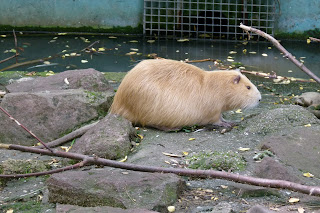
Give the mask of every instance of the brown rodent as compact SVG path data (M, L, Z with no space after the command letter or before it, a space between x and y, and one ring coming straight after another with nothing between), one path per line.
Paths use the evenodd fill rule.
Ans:
M185 126L213 124L230 127L231 124L222 119L221 113L227 111L241 108L242 109L254 107L259 103L261 96L257 88L251 83L249 79L237 71L205 71L195 66L183 62L164 59L149 59L139 63L125 76L116 93L111 109L111 113L120 115L129 120L136 125L148 126L168 131L180 129Z

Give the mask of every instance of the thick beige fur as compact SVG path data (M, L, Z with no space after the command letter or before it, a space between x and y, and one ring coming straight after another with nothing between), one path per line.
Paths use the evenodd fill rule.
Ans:
M225 122L222 118L221 113L227 111L242 108L248 108L256 106L261 99L261 95L255 86L243 75L239 72L235 71L205 71L192 65L182 62L164 59L152 59L145 60L136 65L124 78L117 91L110 112L114 114L118 114L129 120L134 124L145 126L149 126L165 130L178 129L184 126L214 124L221 124Z

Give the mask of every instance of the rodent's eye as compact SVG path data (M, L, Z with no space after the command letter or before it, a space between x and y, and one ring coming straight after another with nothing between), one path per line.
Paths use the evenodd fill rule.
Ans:
M251 88L250 86L246 86L249 91Z

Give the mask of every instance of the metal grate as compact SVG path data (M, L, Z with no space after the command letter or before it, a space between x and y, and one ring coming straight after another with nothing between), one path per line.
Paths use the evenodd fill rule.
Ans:
M255 27L269 34L273 35L274 31L274 24L275 4L275 0L144 0L144 18L143 22L145 36L150 36L180 38L228 39L242 39L245 34L239 27L241 22L246 25Z

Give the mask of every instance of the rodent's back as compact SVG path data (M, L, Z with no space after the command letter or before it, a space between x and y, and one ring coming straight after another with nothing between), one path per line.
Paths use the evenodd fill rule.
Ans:
M162 59L156 60L146 60L141 62L137 65L125 76L118 89L111 108L111 113L117 114L121 115L136 124L151 126L157 126L171 128L197 124L202 125L217 122L220 118L221 112L229 110L228 100L239 89L231 88L225 88L232 84L235 76L242 75L238 72L229 71L207 72L200 69L192 65L177 61ZM251 82L243 76L243 83ZM244 102L238 98L238 102ZM251 84L250 86L256 87Z

